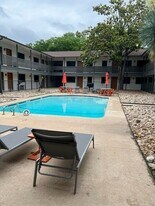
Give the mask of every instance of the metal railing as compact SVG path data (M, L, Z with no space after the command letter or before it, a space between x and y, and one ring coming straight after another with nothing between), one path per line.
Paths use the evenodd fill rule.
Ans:
M29 61L31 60L21 59L13 56L5 55L3 53L2 58L2 66L6 66L15 68L19 68L33 70L45 72L50 72L52 67L51 68L50 62L47 64L49 65L40 63L34 62Z
M28 116L30 113L31 112L27 109L26 108L23 112L21 109L18 104L14 104L16 105L12 108L12 106L10 110L9 105L7 105L3 106L2 111L2 115L5 115L6 110L8 112L12 112L12 116L15 116L15 112L19 111L17 112L22 113L23 113L24 116Z
M93 67L52 67L52 73L56 75L58 74L58 75L62 74L63 71L67 72L66 73L78 75L79 74L101 74L105 75L106 72L109 72L111 74L117 74L118 76L119 72L119 68L118 67L106 66L108 67L95 66ZM143 67L139 67L134 66L130 67L125 67L125 73L126 73L134 75L138 75L138 76L143 73Z

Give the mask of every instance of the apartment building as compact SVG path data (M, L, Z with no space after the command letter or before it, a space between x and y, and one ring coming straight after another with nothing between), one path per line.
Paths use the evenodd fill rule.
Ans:
M51 73L51 64L52 58L48 55L34 50L20 43L3 36L0 36L0 70L1 86L2 90L7 91L19 90L24 89L35 89L39 88L40 84L43 84L40 86L44 87L47 87Z
M1 87L3 91L14 91L19 90L38 89L40 86L45 88L54 87L59 87L62 83L62 73L65 71L67 75L67 86L72 87L78 87L83 88L89 85L95 89L105 87L105 73L109 72L110 76L108 88L109 87L116 89L118 88L118 82L119 70L120 68L117 62L112 62L106 54L101 57L93 64L87 67L84 66L80 56L82 51L44 52L39 52L32 49L20 43L6 37L0 35L0 81ZM131 52L126 63L124 79L124 89L131 90L142 90L151 92L155 92L155 69L154 64L148 61L148 55L146 49L140 49L137 51Z
M77 86L83 88L87 86L88 84L92 85L94 89L99 89L97 88L105 87L105 72L109 72L110 76L109 83L108 87L110 87L114 89L118 89L118 84L119 78L118 80L120 65L119 67L118 62L111 61L106 54L101 57L93 64L88 67L84 66L80 56L82 52L78 51L67 51L60 52L44 52L52 57L52 73L53 81L55 86L61 86L62 72L65 71L67 75L67 86L75 87ZM130 53L126 62L124 78L124 89L129 90L142 90L151 92L155 92L155 68L153 63L149 62L148 57L148 53L146 49L140 49Z

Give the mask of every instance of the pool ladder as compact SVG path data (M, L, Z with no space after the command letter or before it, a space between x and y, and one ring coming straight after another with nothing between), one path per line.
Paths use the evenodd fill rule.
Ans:
M12 112L12 116L15 116L15 112L16 108L20 109L19 108L18 104L16 105L15 105L13 109L9 110ZM5 105L2 110L2 115L5 115L6 107L7 109L8 105ZM20 111L21 110L19 110L19 111Z

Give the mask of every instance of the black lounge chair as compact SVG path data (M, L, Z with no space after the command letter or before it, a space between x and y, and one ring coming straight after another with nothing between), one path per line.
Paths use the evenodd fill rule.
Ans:
M0 155L1 156L2 156L15 149L26 143L32 139L27 136L31 133L31 128L26 128L25 126L25 128L15 131L7 135L1 137L0 140L0 149L4 149L5 151L1 154Z
M75 172L74 194L76 194L77 176L79 168L88 148L92 140L93 142L93 149L94 147L94 136L90 134L75 133L67 132L53 131L36 129L32 129L32 132L35 138L41 149L40 157L36 162L35 166L34 175L33 186L36 187L37 172L42 175L45 175L68 179L72 177L74 172ZM42 160L46 155L50 156L53 158L64 160L73 160L73 163L71 168L58 166L49 164L43 164ZM64 176L61 176L49 173L42 172L41 169L42 166L56 168L68 171L69 173L68 177Z
M4 125L0 125L0 134L4 133L8 131L14 131L18 130L17 126Z

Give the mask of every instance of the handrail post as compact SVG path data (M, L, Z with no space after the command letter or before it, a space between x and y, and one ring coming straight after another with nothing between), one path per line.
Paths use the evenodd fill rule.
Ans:
M15 107L13 110L13 116L15 116Z
M6 106L3 107L3 111L2 115L5 115L5 110Z

